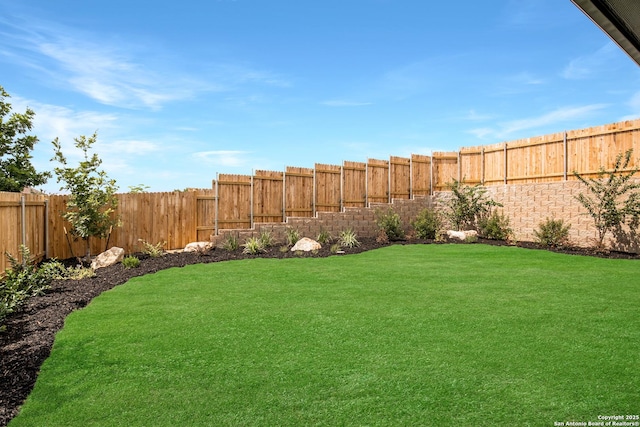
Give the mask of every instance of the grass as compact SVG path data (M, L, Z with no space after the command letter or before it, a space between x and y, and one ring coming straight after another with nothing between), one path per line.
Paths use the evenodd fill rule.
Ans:
M547 426L566 421L596 421L599 414L638 414L640 334L640 298L637 261L596 259L514 248L472 245L393 246L352 256L280 260L258 259L191 266L137 278L96 298L88 307L69 316L25 406L9 426L217 426L384 425Z

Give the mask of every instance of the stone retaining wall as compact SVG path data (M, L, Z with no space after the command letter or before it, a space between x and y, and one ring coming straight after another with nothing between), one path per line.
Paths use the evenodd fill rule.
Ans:
M514 231L516 240L523 241L535 241L534 231L548 218L561 219L567 224L571 225L569 236L571 243L578 246L593 246L596 233L592 219L576 199L576 195L586 191L586 187L577 180L559 182L491 186L487 187L487 195L503 205L502 211L509 217L511 226ZM258 223L252 230L221 230L218 236L212 236L214 243L221 244L230 233L238 235L241 244L249 237L259 236L263 231L269 231L277 242L286 242L286 229L296 229L302 237L316 238L323 229L336 238L340 232L350 228L354 230L358 237L376 237L379 233L376 223L376 211L392 208L400 215L405 231L410 232L410 224L422 209L435 206L446 193L441 192L432 197L420 197L410 200L395 200L390 204L376 203L367 208L347 208L342 212L319 212L314 218L288 218L286 223ZM612 249L640 253L640 239L625 229L626 234L621 236L615 241L609 235L606 242Z

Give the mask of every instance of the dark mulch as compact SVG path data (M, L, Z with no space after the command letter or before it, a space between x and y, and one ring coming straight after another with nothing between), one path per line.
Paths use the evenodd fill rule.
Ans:
M21 311L10 316L6 321L6 331L0 334L0 427L6 426L11 419L18 413L20 407L34 386L41 364L49 355L57 332L63 327L66 316L73 311L84 307L95 297L107 290L124 283L131 278L173 267L183 267L191 264L216 262L256 257L282 258L302 256L307 257L322 257L331 255L330 247L327 245L315 253L296 254L282 251L277 247L270 248L268 252L258 256L246 255L240 250L232 252L221 249L217 249L202 253L174 253L155 258L150 258L138 253L142 262L139 268L126 269L120 264L97 270L95 277L76 281L54 281L50 290L43 296L33 297ZM558 251L579 255L640 259L640 255L615 252L602 253L582 248L566 248ZM347 254L357 253L381 247L388 244L378 242L374 239L361 239L361 246L351 249L344 249ZM434 242L413 240L409 242L396 242L395 244L422 244ZM518 246L540 249L538 245L522 241ZM506 242L481 240L481 243L501 245Z

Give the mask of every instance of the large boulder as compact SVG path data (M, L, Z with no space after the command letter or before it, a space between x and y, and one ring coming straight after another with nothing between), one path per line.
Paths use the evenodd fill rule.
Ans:
M99 268L107 267L115 264L119 262L123 259L125 252L123 248L116 247L112 247L112 248L100 254L92 261L91 268L95 270Z
M185 249L184 247L184 252L204 252L209 250L213 248L214 246L215 245L211 242L207 241L203 241L199 242L192 242L186 245Z
M459 231L452 230L448 230L447 232L447 236L452 239L458 239L462 241L464 241L470 238L474 238L478 235L477 231L473 230Z
M302 251L307 252L321 249L321 245L316 241L310 238L304 237L297 241L295 245L291 249L291 251Z

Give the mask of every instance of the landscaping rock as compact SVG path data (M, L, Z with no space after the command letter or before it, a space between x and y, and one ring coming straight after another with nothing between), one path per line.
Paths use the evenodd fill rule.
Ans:
M477 237L478 233L474 230L459 231L451 230L447 230L447 235L449 238L456 239L463 241L467 240L468 238L472 238Z
M296 242L296 243L291 249L291 251L302 251L307 252L321 249L321 245L316 241L310 238L304 237Z
M125 252L123 248L113 247L108 250L100 254L92 261L91 267L94 271L99 268L107 267L115 264L119 262L123 259Z
M202 252L210 250L214 246L212 242L207 241L203 241L201 242L194 242L187 244L185 248L184 247L184 252Z

